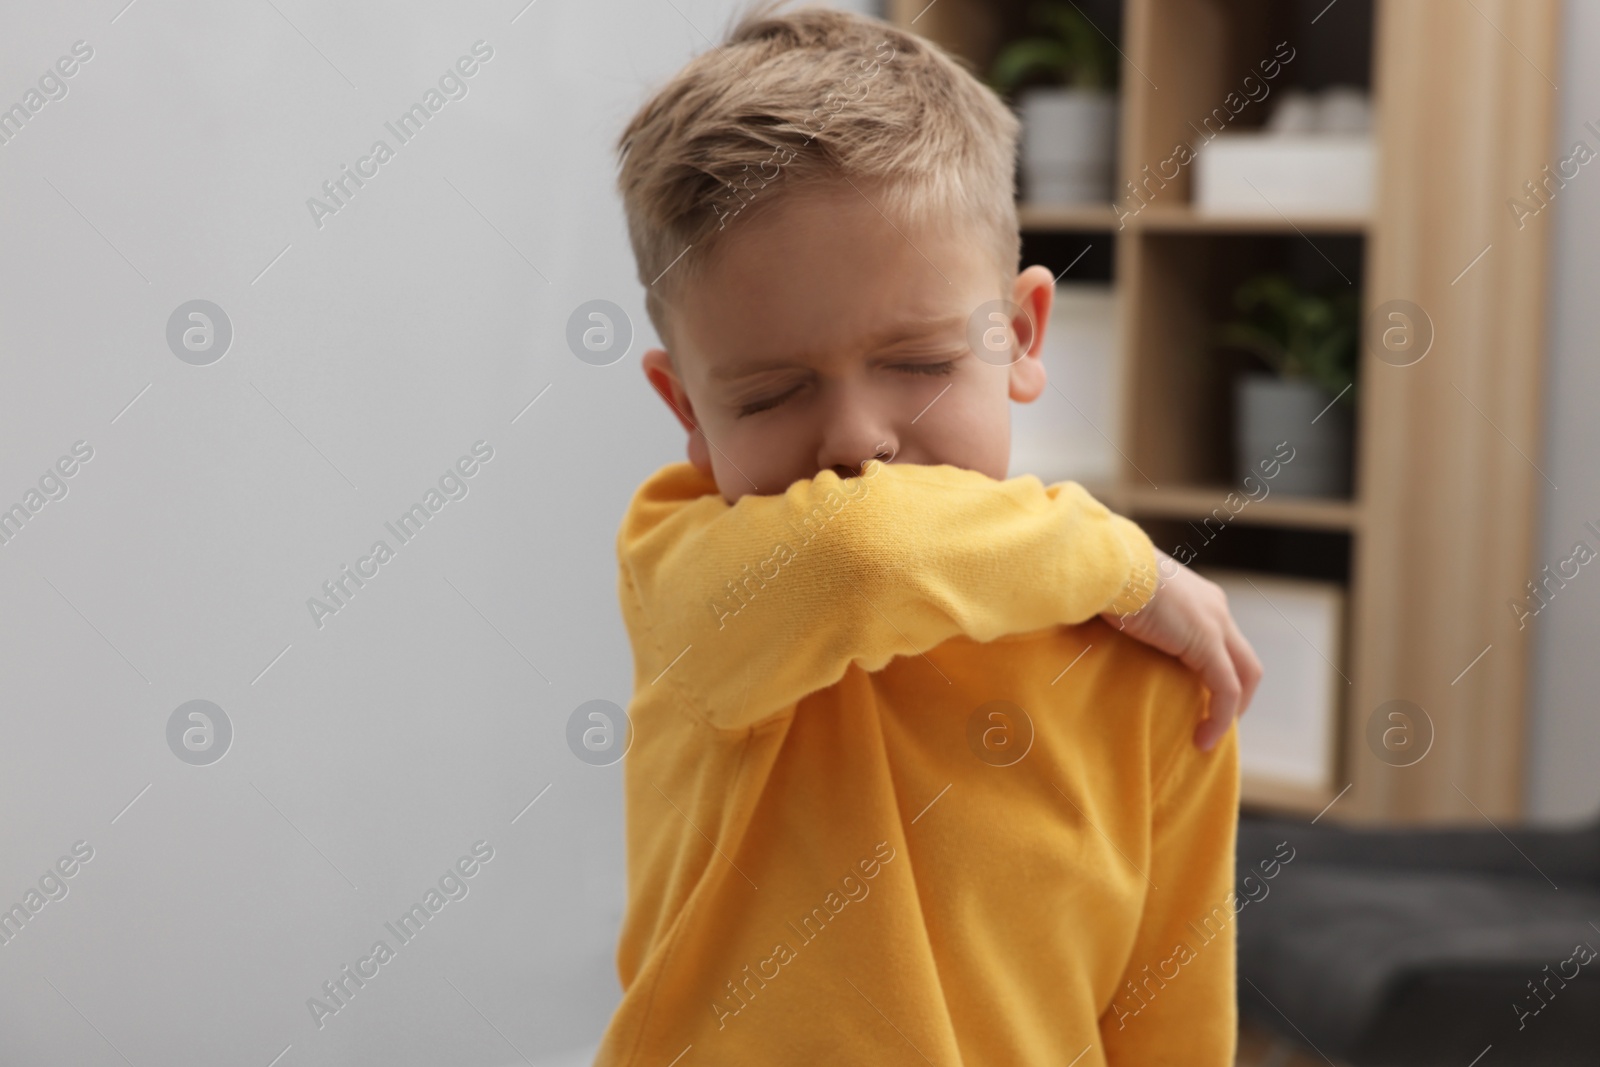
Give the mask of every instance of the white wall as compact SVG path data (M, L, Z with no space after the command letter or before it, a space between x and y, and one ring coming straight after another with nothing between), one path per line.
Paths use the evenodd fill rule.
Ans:
M632 664L617 605L614 535L629 494L650 471L682 456L682 434L636 367L650 336L613 186L612 141L645 92L723 31L730 0L521 0L322 4L301 0L97 0L91 3L8 5L0 38L0 108L16 103L80 39L94 54L0 151L0 508L16 503L80 439L94 454L0 551L0 907L18 901L80 839L94 854L0 951L0 1064L97 1063L388 1064L504 1064L595 1041L618 997L613 955L623 896L620 766L597 770L573 758L563 736L569 712L591 697L627 702ZM305 1002L362 955L397 917L481 838L495 850L469 887L319 1030ZM305 602L376 539L479 439L495 457L320 630ZM628 357L606 368L580 363L564 342L568 313L594 297L620 303L641 331ZM196 297L219 304L236 332L229 352L209 367L179 361L164 336L171 312ZM193 698L216 702L235 728L226 757L206 767L180 762L166 741L169 716ZM494 55L405 146L383 129L481 38ZM304 202L382 136L396 154L319 230Z
M1542 467L1558 489L1544 488L1538 552L1539 566L1570 557L1578 540L1600 552L1600 539L1585 524L1600 526L1600 423L1600 359L1596 355L1596 339L1600 334L1600 305L1594 300L1600 276L1600 163L1590 163L1558 193L1555 202L1546 397L1548 419ZM1530 814L1540 819L1563 820L1600 815L1600 655L1600 565L1589 564L1535 617L1531 693L1533 713L1528 760L1527 798ZM1567 158L1578 139L1600 152L1600 138L1583 126L1590 121L1600 127L1600 71L1591 58L1600 43L1600 4L1593 0L1568 0L1564 9L1562 69L1558 78L1557 160Z

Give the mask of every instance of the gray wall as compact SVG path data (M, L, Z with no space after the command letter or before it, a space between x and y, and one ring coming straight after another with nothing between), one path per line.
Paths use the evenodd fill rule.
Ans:
M0 39L0 108L20 102L45 77L37 112L0 149L0 508L33 500L38 510L0 549L0 907L60 886L0 952L0 1063L278 1064L503 1064L595 1042L619 995L612 954L624 897L620 768L581 764L564 742L568 714L592 697L627 702L632 664L617 605L614 533L630 492L658 465L682 457L682 433L637 370L650 335L613 186L612 140L647 90L722 33L728 0L608 0L431 4L98 0L93 3L6 5ZM564 341L569 313L597 297L621 304L640 329L629 354L609 367L580 363ZM219 305L235 333L225 356L206 366L180 361L166 339L169 316L195 298ZM203 767L180 761L167 737L175 708L199 698L221 707L234 731L224 758ZM385 530L479 440L494 453L408 545ZM385 930L481 839L494 851L409 945ZM480 39L494 52L407 144L385 129ZM305 1002L382 937L396 954L319 1030ZM315 222L305 202L383 137L395 152L337 213ZM381 538L395 554L319 629L306 603ZM94 53L59 84L46 72L81 39ZM78 441L93 458L48 474Z
M1588 522L1600 527L1600 441L1600 360L1596 356L1596 337L1600 335L1600 305L1594 300L1600 273L1600 172L1592 162L1559 192L1554 203L1552 279L1548 324L1547 422L1543 468L1558 489L1545 488L1535 569L1571 557L1577 541L1600 553L1600 536L1585 527ZM1528 762L1527 798L1531 815L1548 821L1600 815L1600 655L1600 565L1590 564L1552 598L1530 625L1534 632L1531 693L1533 711ZM1567 158L1578 139L1600 152L1600 138L1583 124L1600 120L1600 70L1592 60L1600 41L1600 4L1593 0L1570 0L1565 4L1562 69L1557 79L1559 115L1555 138L1556 160Z

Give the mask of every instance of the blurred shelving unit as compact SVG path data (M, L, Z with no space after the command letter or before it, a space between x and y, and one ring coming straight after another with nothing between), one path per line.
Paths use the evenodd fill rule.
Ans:
M1230 520L1242 524L1355 532L1359 521L1359 505L1353 501L1288 497L1278 495L1244 505ZM1120 505L1130 512L1153 518L1184 519L1200 519L1208 516L1230 492L1238 492L1234 486L1153 488L1134 485L1115 489Z
M1150 206L1136 214L1129 212L1123 218L1113 206L1047 205L1022 203L1018 205L1019 218L1025 231L1036 233L1059 232L1091 232L1111 230L1131 230L1137 232L1168 233L1357 234L1365 234L1370 221L1366 216L1310 215L1276 216L1241 215L1236 216L1196 213L1185 206L1169 207Z
M1141 522L1162 547L1187 537L1237 488L1230 463L1227 383L1237 366L1215 356L1209 338L1237 282L1261 269L1281 269L1309 284L1338 276L1359 290L1364 317L1390 300L1409 300L1432 320L1433 346L1417 363L1397 367L1364 343L1357 368L1353 499L1308 499L1274 494L1234 515L1231 530L1195 562L1340 583L1345 595L1336 755L1325 789L1245 777L1246 805L1314 814L1333 802L1328 818L1388 822L1465 821L1516 815L1521 807L1528 647L1511 608L1543 565L1533 557L1538 500L1545 274L1550 211L1520 223L1507 203L1551 165L1559 0L1080 0L1077 5L1121 53L1117 205L1018 204L1027 256L1055 254L1054 236L1101 244L1118 306L1119 471L1111 483L1089 487L1111 506ZM1218 216L1193 210L1189 166L1141 205L1128 192L1149 167L1166 158L1281 40L1297 51L1276 88L1354 82L1372 93L1377 157L1373 208L1363 215ZM933 39L983 73L1005 41L1031 32L1026 0L887 0L890 21ZM1421 706L1433 728L1426 758L1403 768L1381 758L1367 738L1379 705L1396 698ZM1266 108L1240 115L1239 128L1261 124Z

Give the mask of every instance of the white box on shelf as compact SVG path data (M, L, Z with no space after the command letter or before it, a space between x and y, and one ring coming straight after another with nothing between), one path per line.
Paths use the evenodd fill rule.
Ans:
M1342 631L1346 591L1340 584L1218 568L1195 568L1224 588L1230 610L1266 670L1246 715L1238 722L1241 776L1320 793L1333 791L1340 702L1348 685L1337 665L1343 657Z
M1370 135L1236 133L1219 135L1200 146L1194 165L1194 209L1209 214L1288 215L1362 215L1371 209L1375 165L1374 143Z
M1048 381L1042 394L1030 404L1012 404L1012 445L1009 477L1033 474L1046 484L1070 479L1092 487L1110 483L1115 475L1117 454L1111 442L1117 440L1120 425L1118 405L1116 303L1113 287L1107 284L1058 284L1041 354Z

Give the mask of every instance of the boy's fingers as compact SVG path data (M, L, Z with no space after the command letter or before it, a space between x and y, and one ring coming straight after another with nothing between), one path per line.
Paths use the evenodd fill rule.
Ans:
M1242 683L1242 692L1237 713L1239 719L1246 712L1264 674L1264 669L1250 644L1236 627L1230 627L1228 646L1236 669Z
M1211 693L1211 715L1196 732L1195 742L1204 750L1209 750L1226 732L1235 716L1243 689L1229 649L1225 641L1214 647L1202 667L1202 678Z
M1194 744L1203 751L1209 751L1223 738L1232 720L1226 720L1217 715L1213 715L1201 723L1194 733Z

